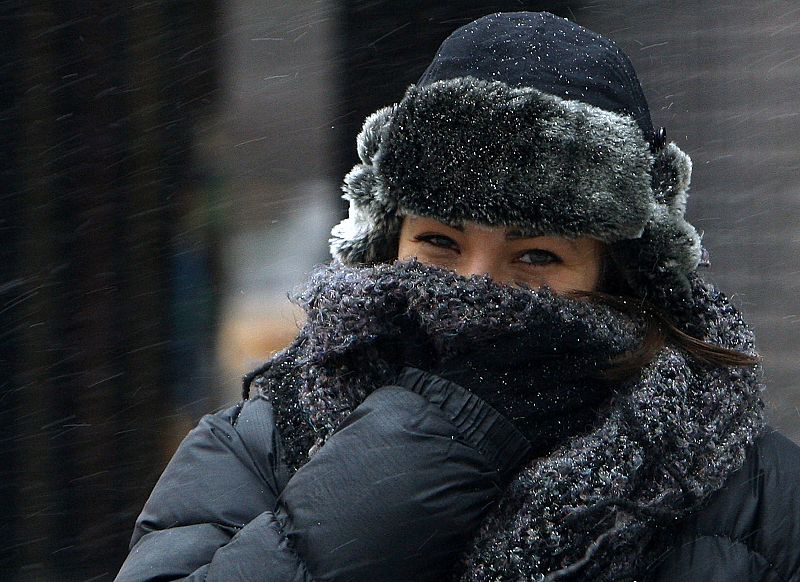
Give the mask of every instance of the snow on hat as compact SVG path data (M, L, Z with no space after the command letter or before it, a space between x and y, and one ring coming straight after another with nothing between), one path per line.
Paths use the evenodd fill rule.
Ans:
M463 26L446 39L418 83L409 87L402 101L368 116L356 142L360 161L344 179L343 192L350 205L349 216L332 229L331 254L350 266L395 260L402 217L410 213L452 224L470 221L486 225L519 227L532 235L591 236L604 242L630 287L642 297L679 306L690 298L689 274L697 268L702 252L699 234L684 218L692 161L673 143L666 143L664 130L654 132L647 103L630 60L612 41L551 13L495 13Z

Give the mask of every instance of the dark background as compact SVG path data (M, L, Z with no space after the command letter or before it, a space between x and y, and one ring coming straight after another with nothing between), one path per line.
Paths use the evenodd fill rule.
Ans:
M614 38L634 60L655 120L693 158L695 170L688 216L703 231L712 259L712 277L730 294L756 328L767 371L769 419L793 439L800 442L800 397L795 387L800 259L797 135L800 123L796 86L800 73L800 11L791 0L755 2L643 1L523 2L255 1L88 2L35 0L1 3L0 117L2 124L0 219L0 578L14 580L111 580L124 558L134 519L177 443L202 413L236 399L238 377L292 335L296 323L284 295L314 262L325 260L326 233L342 214L337 183L356 160L353 140L367 114L397 100L425 68L439 43L457 26L496 10L547 9Z

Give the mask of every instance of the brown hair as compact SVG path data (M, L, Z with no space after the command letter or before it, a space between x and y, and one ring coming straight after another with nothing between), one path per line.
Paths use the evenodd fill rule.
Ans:
M601 291L573 292L572 295L614 308L635 318L642 318L646 323L646 331L642 343L639 347L620 356L611 361L610 366L601 373L601 378L613 381L624 381L634 377L655 358L657 354L668 342L680 349L700 364L711 367L744 367L756 365L761 361L759 357L722 347L694 337L679 329L666 314L644 299L635 297L610 254L605 253L602 263L601 281L599 285Z
M630 379L651 362L657 354L668 342L680 349L700 364L711 367L727 367L732 366L743 367L757 365L761 358L723 347L696 338L679 329L659 310L640 298L613 295L601 292L580 292L575 295L616 309L633 317L643 318L646 323L646 333L639 347L612 360L611 365L601 373L601 377L608 380L619 381Z

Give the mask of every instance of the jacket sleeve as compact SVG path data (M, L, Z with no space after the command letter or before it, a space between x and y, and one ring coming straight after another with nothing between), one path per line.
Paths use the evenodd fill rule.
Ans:
M230 550L243 551L253 558L262 555L257 546L265 544L274 529L268 518L288 478L280 459L280 443L274 424L271 406L264 399L254 399L213 415L206 415L183 441L160 478L136 522L130 552L116 579L120 581L149 580L207 580L212 562L224 562Z
M800 582L800 448L770 428L750 450L743 467L733 474L722 489L710 498L706 506L693 516L664 532L656 541L664 549L651 577L654 582L681 580L689 582L722 582L730 580L744 580L762 582Z
M181 446L154 491L137 523L131 552L117 580L261 580L267 582L297 580L438 580L446 577L506 481L526 457L530 445L512 425L482 401L459 386L417 370L407 369L394 385L377 389L354 411L325 445L287 482L279 460L279 443L270 414L262 414L267 402L245 404L234 425L224 414L205 418ZM249 414L257 406L261 414Z

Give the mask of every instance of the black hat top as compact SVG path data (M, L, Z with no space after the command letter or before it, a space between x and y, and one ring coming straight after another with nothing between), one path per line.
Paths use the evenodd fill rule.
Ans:
M512 87L529 87L569 100L576 100L633 118L642 130L646 140L653 144L655 135L646 100L632 64L627 56L613 41L562 18L546 12L517 12L488 15L459 28L444 41L433 60L418 82L421 87L442 80L470 76L486 81L500 81Z

